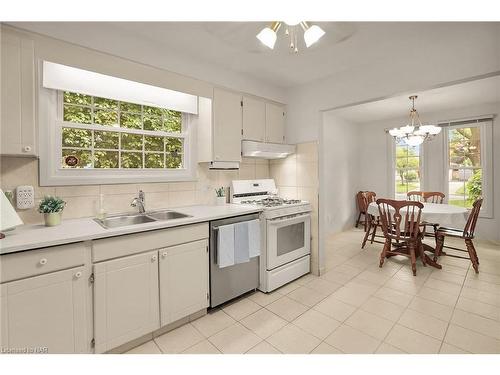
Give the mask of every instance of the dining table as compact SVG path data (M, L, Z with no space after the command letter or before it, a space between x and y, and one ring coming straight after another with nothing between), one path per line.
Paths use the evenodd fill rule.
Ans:
M463 228L466 224L469 212L466 208L454 205L422 202L423 206L421 213L421 223L428 223L437 224L442 227ZM423 245L424 250L425 262L430 265L441 270L442 266L433 259L429 257L425 254L426 251L433 253L435 252L435 248L425 242ZM378 206L376 202L372 202L368 205L367 212L370 219L371 216L376 217L380 215Z

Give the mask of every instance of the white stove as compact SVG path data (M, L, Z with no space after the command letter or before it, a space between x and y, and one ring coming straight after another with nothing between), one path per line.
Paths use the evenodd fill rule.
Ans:
M311 205L306 201L278 197L274 179L263 179L259 180L233 180L231 186L231 203L259 206L264 208L260 216L261 220L261 234L260 281L259 289L265 292L269 292L305 274L310 272L310 219Z

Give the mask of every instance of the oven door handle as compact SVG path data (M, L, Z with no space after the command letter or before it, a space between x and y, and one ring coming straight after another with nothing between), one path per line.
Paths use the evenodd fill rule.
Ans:
M285 216L269 219L268 220L270 223L271 224L275 225L276 224L294 220L300 217L306 218L311 216L309 212L305 212L305 213L292 214L292 215Z

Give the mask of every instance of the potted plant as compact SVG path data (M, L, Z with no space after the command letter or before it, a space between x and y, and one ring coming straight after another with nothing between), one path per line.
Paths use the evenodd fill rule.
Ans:
M38 212L44 214L45 226L58 226L61 222L61 214L67 203L60 198L55 196L45 196L40 202L38 209Z
M222 205L226 204L225 190L224 187L220 187L216 189L215 188L216 196L216 204L218 205Z

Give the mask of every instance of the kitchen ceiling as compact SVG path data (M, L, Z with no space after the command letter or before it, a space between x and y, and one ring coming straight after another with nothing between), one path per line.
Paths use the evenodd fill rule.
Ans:
M499 25L494 23L446 23L412 22L402 23L372 22L316 22L327 34L316 44L309 49L299 43L300 54L289 53L286 38L279 38L273 51L260 44L255 35L269 22L63 22L18 22L11 25L54 37L63 40L138 61L143 57L150 64L173 70L174 60L182 74L189 74L181 70L183 66L179 59L223 68L257 79L280 88L287 88L301 85L364 67L386 71L396 64L403 64L411 59L438 58L444 49L460 48L462 40L478 40L499 30Z

